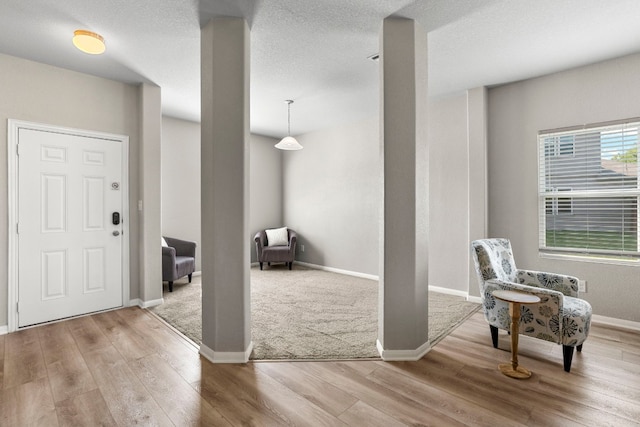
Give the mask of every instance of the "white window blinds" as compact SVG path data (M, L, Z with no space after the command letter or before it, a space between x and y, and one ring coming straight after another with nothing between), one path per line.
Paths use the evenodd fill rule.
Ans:
M638 198L640 194L638 183L639 170L637 162L639 119L553 131L539 132L539 244L541 252L566 252L591 255L619 257L635 257L639 256L638 243Z

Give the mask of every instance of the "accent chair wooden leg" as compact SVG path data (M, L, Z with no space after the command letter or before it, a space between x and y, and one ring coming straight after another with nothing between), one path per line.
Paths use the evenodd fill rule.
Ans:
M170 281L168 282L169 286L169 291L172 292L173 292L173 281Z
M581 353L582 349L583 344L581 344L577 346L576 349L579 353L580 351Z
M263 262L259 262L260 271L261 270L263 270Z
M292 270L292 264L294 263L290 262L288 264L289 270Z
M563 345L563 353L564 365L564 369L566 372L570 372L571 364L574 351L573 352L574 348L573 346L569 346Z
M490 325L490 327L492 342L494 348L498 348L498 328L492 325Z

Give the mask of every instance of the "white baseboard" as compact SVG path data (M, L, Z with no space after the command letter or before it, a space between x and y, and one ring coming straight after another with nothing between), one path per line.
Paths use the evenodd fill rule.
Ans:
M373 280L379 280L379 276L346 270L339 269L331 267L322 266L314 264L303 262L298 261L294 261L294 264L298 264L309 268L319 270L331 272L352 276L362 278Z
M143 309L152 307L163 304L164 302L163 298L147 301L143 301L140 299L134 299L130 300L129 305L129 306L133 306L136 305Z
M601 325L612 326L636 331L640 331L640 322L631 321L598 315L592 315L592 322Z
M415 361L419 360L426 354L431 350L430 342L428 341L423 344L418 348L414 350L385 350L379 340L376 341L376 346L381 357L383 361Z
M203 344L200 345L200 349L199 353L208 360L213 363L225 363L229 364L234 363L248 363L251 353L253 349L253 342L251 341L247 349L243 352L223 352L215 351Z
M3 335L8 334L8 325L3 325L5 326L0 326L0 335Z
M592 315L592 323L605 326L611 326L626 329L637 331L640 331L640 322L631 321L598 315ZM468 296L466 301L478 303L482 303L481 297L472 296Z
M477 296L473 296L469 295L468 297L467 295L467 301L476 303L481 304L482 302L482 301L481 297Z
M429 288L429 291L441 293L456 296L463 297L467 299L468 299L468 292L457 290L446 288L433 286L429 285L428 290Z
M329 267L298 261L295 261L295 263L309 268L314 269L331 272L378 281L380 276L363 273ZM429 286L429 291L463 297L469 300L469 298L477 298L477 301L472 302L480 302L480 297L470 297L468 292L446 288L433 286ZM259 265L255 263L251 265Z

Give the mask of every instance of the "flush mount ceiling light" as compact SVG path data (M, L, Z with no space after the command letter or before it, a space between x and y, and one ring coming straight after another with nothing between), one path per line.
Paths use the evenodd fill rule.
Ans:
M74 30L73 44L80 50L86 53L95 55L103 53L106 49L103 37L96 33L85 30Z
M290 106L295 101L291 100L284 100L288 105L288 136L282 139L279 143L274 146L277 148L283 150L299 150L303 148L296 139L290 136Z

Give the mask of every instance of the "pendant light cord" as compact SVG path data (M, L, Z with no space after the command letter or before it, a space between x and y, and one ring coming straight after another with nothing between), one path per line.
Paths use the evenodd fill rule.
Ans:
M290 127L290 107L293 102L292 100L288 100L284 101L288 104L288 136L291 136Z

